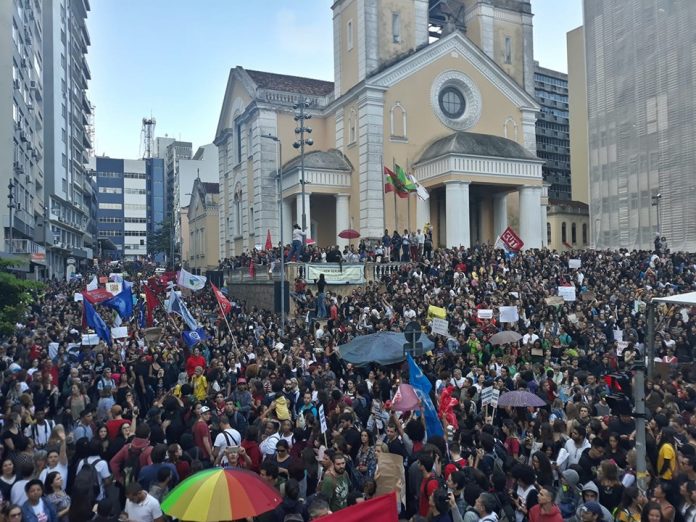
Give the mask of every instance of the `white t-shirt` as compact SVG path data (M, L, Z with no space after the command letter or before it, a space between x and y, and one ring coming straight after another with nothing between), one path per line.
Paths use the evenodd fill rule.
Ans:
M94 465L96 470L99 482L100 492L96 500L102 500L104 497L104 488L103 484L105 480L111 477L111 473L107 462L99 457L97 456L90 456L86 459L89 464ZM76 476L82 468L85 459L81 459L76 469Z
M213 444L214 448L218 448L221 451L228 447L238 447L241 443L241 435L235 428L228 428L217 435ZM221 462L223 465L228 463L227 458L223 456Z
M125 511L129 519L140 522L153 522L154 520L163 516L159 502L154 497L148 494L143 502L137 504L128 499L126 502Z
M39 499L37 505L31 507L38 521L39 522L48 522L49 519L46 507L45 507L43 499Z
M27 496L25 490L25 486L29 481L29 479L18 480L11 488L11 493L10 497L11 503L16 505L21 506L27 501Z
M51 468L47 466L40 474L39 479L44 483L48 473L56 471L60 473L62 480L62 488L64 492L67 486L68 476L68 466L58 463L55 467Z

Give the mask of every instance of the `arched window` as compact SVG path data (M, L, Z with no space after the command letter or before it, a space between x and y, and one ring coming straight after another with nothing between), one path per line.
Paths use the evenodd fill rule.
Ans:
M407 138L407 114L405 108L397 100L390 110L390 116L391 136L398 138Z
M548 221L547 224L547 244L551 244L552 240L552 230L551 225Z
M571 240L572 244L576 244L577 242L576 223L573 222L571 225Z
M504 137L512 140L517 141L518 137L518 131L517 122L511 117L507 117L504 123Z
M236 185L234 195L234 212L235 222L234 224L235 236L242 236L242 196L243 196L241 184L238 182Z
M587 245L588 243L588 227L587 223L583 223L582 228L582 235L583 245Z
M563 243L566 243L567 241L567 235L566 224L564 221L561 226L561 238Z

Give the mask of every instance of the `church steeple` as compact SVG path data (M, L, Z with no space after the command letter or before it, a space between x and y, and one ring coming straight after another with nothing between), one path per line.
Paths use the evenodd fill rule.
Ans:
M335 94L337 98L359 83L395 60L428 43L428 0L337 0L332 7L334 24L334 42Z

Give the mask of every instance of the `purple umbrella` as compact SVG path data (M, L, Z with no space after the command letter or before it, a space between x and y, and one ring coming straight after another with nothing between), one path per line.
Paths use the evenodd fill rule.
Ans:
M540 397L530 392L521 390L504 393L500 395L498 402L498 407L542 407L548 404Z

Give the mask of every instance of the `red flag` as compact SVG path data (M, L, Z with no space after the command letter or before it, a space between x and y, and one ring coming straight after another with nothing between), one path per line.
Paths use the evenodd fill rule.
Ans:
M230 313L232 306L230 302L220 290L211 282L211 285L215 296L224 315L226 315Z
M144 287L146 298L146 306L147 310L146 319L146 327L153 327L153 313L159 303L159 300L155 292L154 292L147 283Z
M97 288L99 289L89 291L87 290L82 291L83 298L89 301L92 305L98 304L114 297L115 296L104 288Z
M272 250L273 246L272 242L270 229L268 229L267 234L267 236L265 244L265 250L268 251Z
M355 504L330 515L322 517L316 520L323 522L364 522L367 520L373 520L381 522L398 522L397 497L395 491L369 500Z
M524 246L524 242L522 240L515 232L511 227L507 227L505 231L501 234L500 239L510 251L514 252L518 252Z

